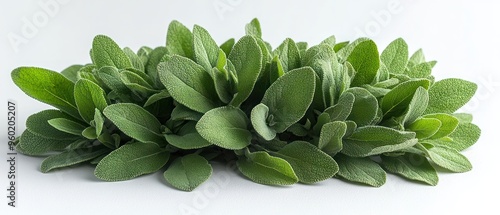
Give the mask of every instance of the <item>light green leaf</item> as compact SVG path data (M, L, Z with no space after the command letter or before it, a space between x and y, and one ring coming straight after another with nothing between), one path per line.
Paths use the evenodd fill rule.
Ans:
M439 113L437 114L429 114L422 116L425 118L430 118L439 120L441 122L441 126L437 132L428 139L436 139L441 138L447 136L453 132L455 130L459 123L458 119L452 116L453 115Z
M200 26L195 25L193 29L193 39L194 55L197 63L203 67L207 72L211 72L212 68L216 66L218 57L219 48L217 44L210 35L207 30L206 30Z
M171 97L167 90L163 90L150 96L146 102L146 103L142 106L147 107L163 99L165 99Z
M379 108L377 99L370 93L366 89L357 87L354 87L347 90L346 92L353 94L355 98L350 114L347 119L356 122L357 126L362 126L371 124L375 120Z
M228 58L234 66L237 75L238 83L237 88L237 92L234 97L230 104L236 107L240 106L250 95L259 76L261 70L262 64L262 59L263 55L261 50L255 39L251 36L244 36L235 44L232 50L228 56Z
M233 38L232 38L228 40L227 41L220 45L220 48L225 52L226 56L229 55L235 43L235 39Z
M427 90L426 91L424 87L419 87L415 92L412 99L411 100L405 113L404 116L402 123L403 125L407 125L412 123L419 117L423 114L427 107L429 98Z
M94 174L97 178L106 181L118 181L127 180L146 174L155 172L162 168L167 162L170 156L168 152L161 148L157 145L152 143L146 143L136 142L134 143L126 144L110 153L99 162L95 169Z
M273 56L278 56L280 60L283 67L283 70L285 73L291 70L301 67L301 60L298 48L294 41L292 39L288 38L273 52Z
M20 67L12 71L11 76L14 82L24 93L37 100L55 107L72 116L78 118L80 118L75 102L74 93L74 83L69 80L59 73L49 70L33 67Z
M116 68L107 66L98 70L97 75L103 82L108 88L115 92L120 93L127 95L127 94L131 94L130 90L127 87L121 80L120 76L120 72Z
M381 54L380 59L387 67L389 71L389 72L393 73L398 74L404 73L408 59L408 46L406 42L401 38L398 38L390 43L384 50Z
M79 136L82 132L87 126L83 125L80 123L71 120L66 118L56 118L48 120L48 123L55 128L60 131Z
M229 75L227 71L225 71L225 69L221 70L217 68L213 68L211 72L212 77L214 81L214 84L218 97L223 103L228 104L232 99L233 98L231 86L229 79Z
M297 122L303 117L312 101L314 95L315 85L315 72L309 67L302 67L304 68L295 69L286 73L278 79L269 87L265 93L261 103L265 104L269 109L269 116L273 115L273 122L268 122L268 125L278 133L284 132L288 127Z
M280 60L279 60L278 56L275 56L272 61L270 67L270 74L269 72L270 81L271 85L273 83L280 77L285 73L282 65Z
M407 109L415 93L419 87L423 87L425 89L429 89L430 81L426 79L415 79L417 80L412 80L404 82L400 84L395 87L383 97L380 105L384 114L384 118L389 118L393 116L399 116L403 114Z
M246 158L242 157L237 161L237 165L240 172L247 177L253 181L257 183L271 185L289 185L294 184L298 182L298 178L291 166L287 161L281 158L271 156L265 152L261 151L259 152L249 153Z
M466 149L473 145L475 143L476 143L480 136L481 132L480 128L476 125L471 123L467 123L463 124L459 124L453 133L452 133L447 137L449 138L444 138L437 140L440 145L443 145L454 149L458 151L461 151Z
M419 139L415 139L415 133L413 132L400 131L382 126L366 126L359 128L348 137L344 139L342 153L352 157L364 157L389 152L397 151L415 145Z
M386 173L377 163L373 161L369 158L359 158L351 157L339 154L333 158L337 161L339 168L338 176L349 181L361 183L376 187L382 186L386 181Z
M244 112L238 108L227 106L213 109L204 114L202 118L197 122L196 129L201 136L209 142L222 148L235 150L242 149L249 145L252 138L251 132L247 129L247 125L250 123Z
M426 78L430 76L432 71L432 67L429 63L425 62L416 65L409 69L409 70L406 74L411 77L414 78Z
M96 147L89 147L87 148L78 148L63 152L62 153L50 156L43 160L41 166L41 170L44 174L54 169L71 166L91 160L104 154L109 152L109 149Z
M133 67L131 62L127 56L124 52L112 39L107 36L101 35L97 35L94 39L92 45L92 53L91 51L93 63L99 68L106 66L112 66L121 69L131 68Z
M48 123L49 120L59 118L63 118L69 120L74 121L75 119L64 113L58 110L43 110L28 117L26 121L26 127L28 131L35 135L47 138L56 138L62 140L73 140L79 137L62 131L55 128Z
M204 147L209 146L212 144L206 140L202 137L200 135L197 131L195 127L197 122L191 121L187 123L175 134L166 134L165 137L168 142L172 145L178 148L186 150L203 148Z
M31 155L42 155L52 151L56 151L64 149L78 138L76 135L74 139L59 139L56 137L50 138L38 135L26 129L19 138L19 142L17 146L16 145L18 151L24 154Z
M338 172L339 168L337 164L333 158L327 154L323 152L313 145L307 142L303 141L295 141L286 145L280 150L276 153L272 153L286 160L292 167L296 175L300 182L307 183L314 183L328 179L332 177Z
M323 125L321 129L319 140L318 148L328 154L334 154L342 150L342 139L344 136L346 132L347 126L345 122L337 121L333 121L335 122L330 122Z
M453 78L445 79L434 83L429 90L429 104L425 113L453 113L468 102L472 97L475 93L477 89L477 85L471 82L459 79Z
M438 132L442 124L440 120L432 118L420 118L408 126L407 129L408 130L415 132L418 139L424 139L428 138L432 136Z
M379 55L376 44L371 40L365 40L356 44L352 50L347 57L347 61L351 63L356 72L357 72L352 82L352 86L360 86L364 84L370 84L377 74L379 68L380 62Z
M454 149L449 147L436 145L430 148L425 151L428 157L437 165L453 172L466 172L471 170L472 166L468 159L464 156Z
M262 36L261 28L259 20L256 18L254 18L250 23L246 24L245 29L246 35L254 36L258 38L261 38Z
M91 126L90 126L86 128L82 131L81 135L86 138L90 140L94 140L98 138L98 136L95 128Z
M218 106L219 100L214 87L212 79L208 73L199 65L187 58L178 56L174 56L167 62L158 64L159 76L161 81L171 95L176 101L193 110L204 113Z
M260 103L252 109L251 114L251 122L253 127L260 136L266 140L269 141L275 138L276 136L276 131L268 125L269 109L265 104Z
M81 116L86 122L90 123L94 118L95 112L95 108L102 112L107 105L106 97L105 93L103 89L93 82L85 79L81 79L76 82L74 92L75 101L78 109Z
M438 176L436 170L432 167L427 158L419 155L407 153L403 156L394 157L388 156L382 156L382 160L381 165L388 171L399 175L408 179L422 182L433 186L437 185L438 181Z
M110 120L124 133L129 136L141 142L157 144L161 146L165 145L165 141L161 134L161 125L157 118L153 115L141 107L137 105L129 103L123 103L119 104L115 104L111 105L104 109L103 114Z
M102 131L103 131L105 119L101 111L96 108L95 111L94 120L96 131L96 133L98 136L101 135Z
M61 71L61 75L62 75L72 82L75 83L77 81L78 77L79 76L77 76L80 69L84 67L83 65L74 65L70 66Z
M181 157L177 158L164 173L164 177L168 183L177 188L181 190L187 191L191 191L193 190L209 178L212 173L212 167L205 158L199 155L195 154L191 154Z
M414 67L414 66L425 62L425 57L422 49L418 49L410 58L407 65L409 68Z
M194 60L193 45L193 35L188 28L187 28L178 21L174 20L169 25L167 33L166 44L167 49L169 54L175 55L174 54L189 58Z
M124 53L126 54L130 61L132 65L132 68L134 68L138 70L143 72L145 71L145 67L143 63L137 54L129 48L127 47L123 49Z
M336 43L336 37L333 35L323 40L320 44L323 44L328 46L333 50L334 47Z
M355 101L355 97L352 93L348 92L341 94L337 104L326 109L325 109L324 113L328 113L331 121L345 121L349 116L353 107Z
M146 64L146 72L151 78L151 79L155 80L155 85L160 86L161 86L161 83L159 78L158 65L162 60L165 56L168 56L168 49L164 47L157 47L150 52L148 60Z

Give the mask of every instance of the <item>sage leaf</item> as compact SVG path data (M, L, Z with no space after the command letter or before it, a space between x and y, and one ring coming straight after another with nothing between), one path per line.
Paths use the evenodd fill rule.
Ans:
M480 128L476 125L471 123L466 123L464 124L460 124L456 127L455 131L448 136L448 139L443 139L435 140L441 145L448 146L446 147L452 148L458 151L460 151L464 150L468 148L478 141L478 140L480 136L481 132Z
M427 107L429 98L427 90L426 91L424 87L419 87L415 92L412 99L411 100L405 113L404 116L402 124L407 125L412 123L419 117L424 113Z
M255 18L251 20L251 22L246 25L245 28L246 35L254 36L258 38L261 38L262 36L261 28L260 26L260 22L258 21L259 20Z
M169 144L170 144L178 148L187 150L192 149L197 149L209 146L211 145L211 143L204 139L197 131L195 127L197 122L191 121L187 123L175 134L165 134L165 137Z
M362 126L371 124L375 120L379 108L377 99L370 93L365 89L357 87L354 87L347 90L346 92L353 94L355 98L352 107L350 114L346 119L356 122L357 126Z
M383 168L390 172L397 174L408 179L418 181L434 186L438 184L438 178L436 170L432 167L427 158L419 155L413 154L404 154L406 155L396 157L386 156L382 156L382 160L381 164Z
M475 93L477 89L477 85L471 82L459 79L454 78L450 78L435 82L429 90L429 104L425 113L453 113L468 102L472 97Z
M269 109L266 105L261 103L253 108L251 114L251 122L253 127L260 136L266 140L269 141L275 138L276 136L276 131L268 125Z
M342 140L346 132L347 128L347 126L345 122L335 121L334 122L330 122L325 124L322 126L320 135L319 140L318 148L328 154L334 154L340 151L341 151L342 147L343 147Z
M471 170L472 166L468 159L464 156L454 149L449 147L436 145L430 148L425 151L429 158L437 165L453 172L466 172Z
M238 80L246 80L244 81L238 81L237 88L237 92L230 103L232 105L236 107L240 106L250 95L259 76L261 70L262 64L262 57L263 55L261 50L255 39L251 36L244 36L235 44L232 50L228 56L228 58L234 66Z
M397 151L415 145L418 141L415 137L415 133L413 132L400 131L382 126L366 126L364 127L360 127L344 140L342 153L352 157L364 157L389 152Z
M337 164L333 158L327 154L323 152L313 145L307 142L303 141L295 141L286 145L280 150L275 155L286 160L292 167L296 175L300 182L307 183L314 183L328 179L332 177L338 172L339 168Z
M406 67L408 59L408 46L405 41L401 38L398 38L390 43L383 52L382 52L380 56L380 60L385 64L390 72L398 74L403 73Z
M212 167L205 158L199 155L195 154L190 154L182 157L177 158L164 173L164 177L168 183L178 189L186 191L191 191L193 190L209 178L212 173Z
M45 173L58 168L66 167L85 162L93 159L109 152L109 149L96 147L91 147L87 148L78 148L63 152L59 154L50 156L43 160L41 167L41 171Z
M235 39L233 38L232 38L228 40L227 41L220 45L220 49L222 49L226 55L227 57L231 51L235 43Z
M78 138L76 135L74 139L59 139L56 137L49 138L35 134L28 130L25 130L19 138L19 142L17 147L23 149L20 152L27 155L42 155L54 151L63 150Z
M439 119L431 118L422 118L417 120L408 126L407 129L416 133L416 137L419 139L426 139L431 137L437 133L442 125L441 121Z
M375 187L379 187L386 183L386 173L377 163L373 161L369 158L359 158L346 156L341 154L337 154L334 158L337 161L339 168L337 175L338 176L349 181L361 183L369 185Z
M423 116L425 118L431 118L439 120L441 123L441 125L436 133L430 137L428 138L432 139L436 139L448 136L450 134L455 130L459 123L458 119L448 114L428 114Z
M102 111L107 106L107 102L104 90L93 82L85 79L81 79L76 82L74 92L76 105L81 116L86 122L90 123L94 118L95 113L95 109Z
M315 78L314 71L309 67L305 67L293 70L286 73L278 79L267 89L261 102L262 103L269 107L269 115L273 115L273 123L269 126L272 128L278 133L284 132L288 127L297 122L303 117L313 99L315 87Z
M352 82L352 86L360 86L364 84L368 84L372 82L376 75L379 68L380 62L378 50L376 44L371 40L365 40L357 43L349 54L347 60L353 67L357 73L356 74Z
M75 135L81 135L82 131L86 128L86 126L74 121L70 120L66 118L56 118L48 120L48 123L53 127L60 131Z
M299 51L297 46L293 40L289 38L287 38L273 53L274 56L278 56L283 68L283 70L285 73L291 70L301 67L301 61Z
M331 122L332 121L345 121L349 116L353 107L355 101L355 97L352 93L348 92L346 92L340 96L338 103L326 109L325 110L324 112L329 114Z
M209 74L202 67L191 60L184 57L177 56L173 56L168 62L159 64L158 68L161 81L167 89L170 94L176 101L193 110L204 113L218 106L218 99L213 82Z
M193 39L194 55L196 60L198 64L204 67L207 72L211 72L212 68L216 66L218 58L219 48L217 44L210 35L207 30L197 25L195 25L193 29Z
M28 117L26 121L26 127L28 131L35 135L47 138L56 138L62 140L72 140L78 137L74 135L66 132L62 132L51 125L50 126L49 121L53 119L62 118L72 121L74 121L74 118L58 110L44 110L39 112Z
M237 108L230 106L216 108L207 112L203 116L198 122L196 126L196 129L201 136L209 142L215 145L225 149L237 150L242 149L249 145L252 138L252 136L249 130L247 130L247 125L250 123L249 120L243 111Z
M248 178L253 181L257 183L271 185L289 185L294 184L298 182L298 178L293 169L291 165L285 160L281 158L271 156L267 153L262 151L248 154L247 157L242 157L238 159L237 164L239 171Z
M399 116L403 114L408 107L417 89L420 87L427 89L429 88L430 82L424 78L419 80L411 80L400 84L394 88L384 96L381 102L381 107L384 114L384 119L392 116Z
M137 142L124 145L110 153L99 162L95 169L94 174L98 178L105 181L119 181L131 179L142 175L155 172L162 168L168 161L170 154L166 151L162 149L156 144L150 143Z
M101 111L96 108L94 117L94 121L96 130L96 134L99 136L102 132L104 128L105 119Z
M81 65L74 65L70 66L61 71L61 75L62 75L72 82L74 83L77 81L78 77L78 72L85 66Z
M62 75L53 71L45 69L33 67L20 67L12 71L11 75L14 82L24 93L37 100L55 107L68 114L76 118L80 118L75 102L74 93L74 83L67 79Z
M161 135L161 125L157 118L153 115L141 107L137 105L128 103L124 103L120 104L114 104L109 106L105 108L103 112L106 117L110 120L124 133L129 136L139 141L147 143L151 143L160 145L165 145L165 141Z
M173 55L175 54L192 59L194 59L193 42L193 35L190 30L183 25L179 21L174 20L169 24L166 40L166 47L169 53Z
M94 38L92 45L92 59L94 64L99 68L106 66L111 66L120 69L132 68L133 67L131 62L125 53L112 39L107 36L99 35Z

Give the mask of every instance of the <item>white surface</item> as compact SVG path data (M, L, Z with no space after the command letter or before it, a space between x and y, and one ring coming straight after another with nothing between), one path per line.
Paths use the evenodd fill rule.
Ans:
M40 158L18 156L18 207L13 209L7 206L6 192L8 167L6 161L6 122L1 122L0 173L0 208L1 214L105 214L182 214L181 208L191 208L200 214L448 214L491 214L498 212L499 174L497 126L499 103L500 80L498 68L500 42L499 7L492 1L483 0L465 1L353 0L322 1L317 0L299 1L229 0L165 1L91 1L67 0L47 23L37 28L38 32L30 38L15 51L7 36L14 34L22 36L23 18L30 20L44 12L38 4L49 0L4 1L0 7L0 44L1 118L5 120L7 99L18 101L18 128L22 130L27 116L48 107L25 96L10 80L10 70L22 65L43 67L59 71L71 64L89 62L88 52L93 37L98 34L109 35L122 46L129 46L135 50L142 45L156 46L164 44L166 30L169 22L175 18L190 27L195 23L207 28L219 44L229 37L241 37L244 33L244 25L256 16L262 24L264 38L275 47L287 37L315 44L333 33L340 40L352 40L362 32L374 39L382 50L393 38L402 37L408 42L411 52L423 47L427 59L439 60L433 72L437 78L457 77L473 81L479 84L478 94L464 110L474 114L474 120L484 131L477 144L464 152L474 166L473 171L462 174L440 174L440 183L435 187L408 182L392 175L388 176L386 185L380 188L365 187L331 179L314 185L296 185L288 187L274 187L255 184L222 165L216 165L213 177L206 183L191 193L176 190L166 185L159 173L124 182L112 183L100 182L93 176L91 167L87 165L43 175L39 170ZM389 13L388 2L395 2L401 6ZM228 11L216 11L214 4L227 7ZM377 19L380 14L389 14L384 20Z

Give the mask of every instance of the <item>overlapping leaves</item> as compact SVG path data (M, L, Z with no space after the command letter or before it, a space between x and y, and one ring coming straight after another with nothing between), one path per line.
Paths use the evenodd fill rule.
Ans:
M12 72L12 80L26 94L57 109L41 111L28 117L26 130L17 140L17 150L28 155L51 155L42 162L41 170L45 172L82 163L96 164L95 176L106 181L121 181L162 170L166 181L179 190L191 191L208 179L212 173L211 161L236 162L239 171L250 180L266 185L288 185L296 183L316 183L333 177L377 187L385 183L387 172L432 185L438 182L437 170L463 172L471 170L471 163L460 152L471 146L479 139L481 129L473 123L470 113L454 113L470 100L477 88L474 83L454 78L435 81L431 73L435 61L426 61L421 49L410 56L406 42L399 37L380 52L375 42L365 37L351 42L337 42L333 35L314 47L288 38L274 49L263 39L259 21L255 18L245 28L247 34L238 40L230 39L219 45L204 28L196 25L192 31L177 21L173 21L168 28L166 45L155 48L141 47L136 53L129 48L121 48L111 38L102 35L96 36L92 44L90 64L71 66L59 73L35 67L19 67Z

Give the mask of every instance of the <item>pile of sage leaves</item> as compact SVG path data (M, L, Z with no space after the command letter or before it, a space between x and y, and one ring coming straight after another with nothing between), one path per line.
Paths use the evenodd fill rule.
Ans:
M197 25L190 30L176 20L169 24L165 45L156 48L142 47L136 52L119 46L107 36L99 35L94 38L90 54L92 63L67 67L60 73L36 67L19 67L12 72L12 80L24 92L33 98L56 108L39 112L27 118L27 129L15 141L17 151L31 156L49 156L41 163L41 171L45 172L82 163L96 164L94 175L98 178L107 181L123 181L162 170L166 181L179 190L191 191L212 176L212 162L236 162L237 169L246 177L255 182L270 185L311 184L335 177L343 180L379 187L386 182L386 172L393 173L408 179L434 185L438 183L437 171L464 172L471 170L471 163L459 152L474 144L479 139L480 130L472 121L472 114L455 112L470 100L477 90L476 84L461 79L451 78L435 81L431 71L436 62L426 60L421 49L410 56L406 42L400 38L393 41L380 53L374 41L367 38L360 38L351 42L339 42L332 36L313 46L287 38L274 50L268 42L263 40L259 21L255 19L245 26L246 35L237 40L231 38L219 46L205 29Z

